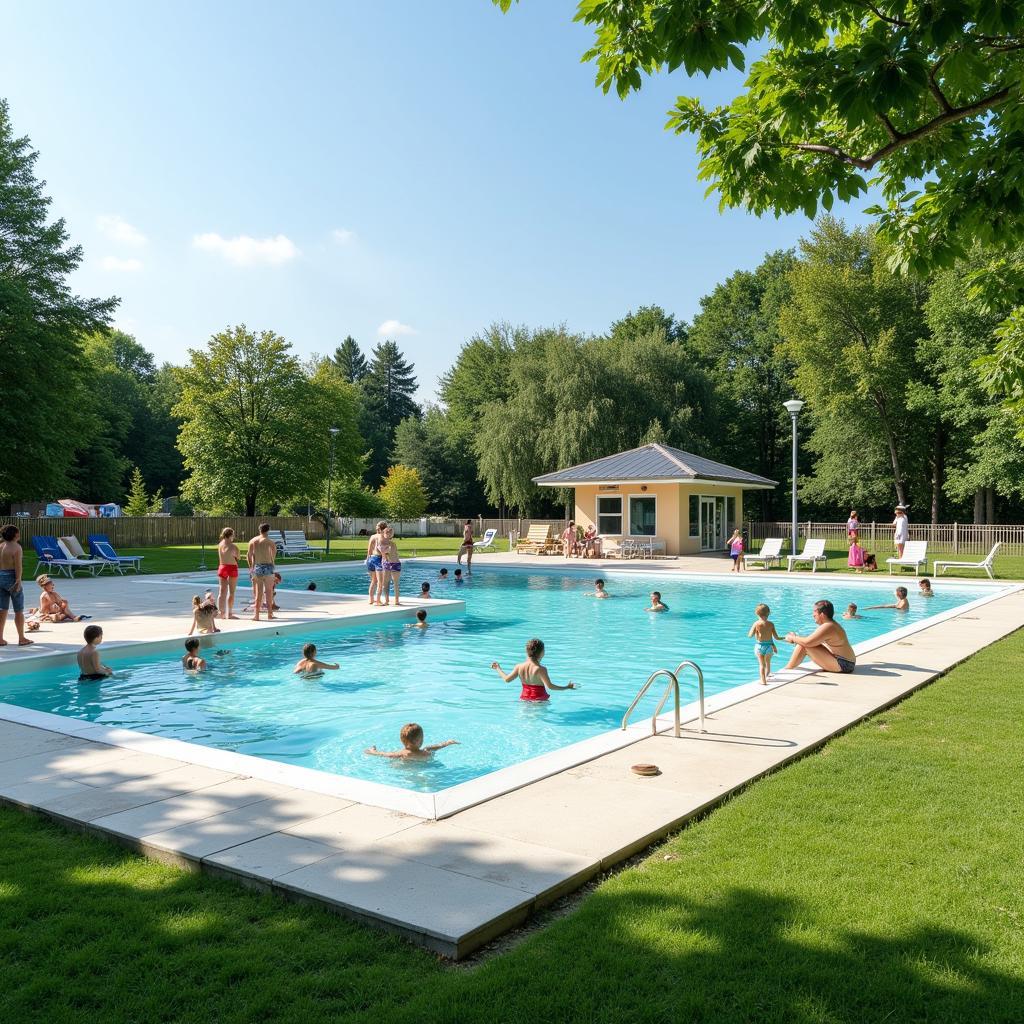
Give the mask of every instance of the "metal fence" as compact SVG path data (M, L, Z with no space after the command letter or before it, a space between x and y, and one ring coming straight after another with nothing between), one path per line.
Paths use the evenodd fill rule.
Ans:
M985 556L997 542L1002 543L1001 554L1024 555L1024 525L928 524L910 523L909 536L911 540L927 541L931 550ZM808 538L825 539L828 547L837 548L847 546L846 523L798 522L798 535L801 541ZM748 522L747 527L750 544L759 543L770 537L790 538L792 527L790 521L780 522ZM893 529L891 522L862 522L859 534L862 542L869 548L892 543Z

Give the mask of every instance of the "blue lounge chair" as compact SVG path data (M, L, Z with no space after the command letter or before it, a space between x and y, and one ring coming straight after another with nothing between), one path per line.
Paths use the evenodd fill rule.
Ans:
M71 579L75 571L85 571L94 577L110 564L95 558L84 559L68 558L55 537L38 535L32 537L32 543L38 557L38 563L36 573L37 577L45 572L55 571L59 575L64 575Z
M140 573L141 560L145 556L119 556L113 548L107 535L88 535L88 541L91 554L110 566L112 570L123 575L126 567L133 568L136 573Z

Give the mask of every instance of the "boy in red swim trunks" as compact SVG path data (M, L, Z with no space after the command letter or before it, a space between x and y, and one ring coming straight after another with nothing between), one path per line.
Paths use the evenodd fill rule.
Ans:
M236 619L233 609L239 573L238 565L239 549L234 540L234 530L226 526L221 532L218 547L219 564L217 574L219 581L219 591L217 603L219 615L223 618Z
M549 690L563 690L578 689L578 685L570 681L563 687L552 682L546 668L540 663L545 651L544 645L541 640L535 638L528 641L525 648L527 660L515 666L511 672L507 674L502 670L498 662L492 662L491 669L496 670L506 684L518 678L522 685L520 699L530 701L545 701L549 699Z

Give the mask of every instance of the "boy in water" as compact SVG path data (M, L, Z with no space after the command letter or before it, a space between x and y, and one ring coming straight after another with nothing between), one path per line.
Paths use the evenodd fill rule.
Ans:
M767 604L761 603L755 607L756 620L748 632L748 636L755 639L754 649L759 665L761 685L767 685L771 667L771 657L778 652L774 640L782 640L773 622L769 620L770 608Z
M862 617L858 612L858 607L856 603L850 603L847 609L843 614L843 618L848 620L861 619Z
M430 599L432 596L430 590L430 584L428 581L424 581L421 585L420 598L423 599Z
M424 735L422 727L415 723L410 723L403 726L400 732L400 740L403 746L401 750L391 751L380 751L373 744L363 752L368 755L390 758L405 759L426 759L431 757L435 751L451 745L457 745L459 741L450 739L438 744L423 746Z
M610 597L610 595L605 588L605 581L599 578L594 581L594 591L586 596L591 596L597 599L606 599Z
M181 660L183 669L187 671L205 671L207 667L207 662L199 655L200 645L200 641L198 637L188 637L185 642L185 647L186 653Z
M461 569L456 569L454 575L454 584L460 584L464 583L464 581Z
M77 652L77 660L80 671L79 681L96 681L105 679L113 674L111 669L100 662L97 648L103 639L103 629L99 626L94 624L86 627L83 636L86 644Z
M908 599L908 592L906 586L898 586L895 590L896 603L870 606L865 610L886 609L893 609L901 611L908 611L910 607Z
M448 580L449 573L447 568L440 568L438 579L444 581Z
M320 661L316 658L317 650L315 644L307 643L303 648L303 657L296 664L292 674L313 675L318 675L324 670L336 670L340 667L338 663L328 663Z
M558 690L579 689L578 685L570 681L563 687L552 682L546 668L541 663L545 650L543 642L535 637L527 642L525 648L527 660L516 665L510 673L506 674L497 661L492 662L491 668L497 672L506 683L519 678L522 687L519 699L529 701L547 701L549 697L548 690Z
M923 598L929 598L934 597L934 592L932 588L930 580L927 578L920 579L918 584L919 588L919 596Z
M651 604L646 610L648 612L653 612L660 613L669 610L667 605L662 602L660 592L655 591L650 594Z
M427 610L420 608L416 613L416 622L409 624L411 628L426 629L427 627Z

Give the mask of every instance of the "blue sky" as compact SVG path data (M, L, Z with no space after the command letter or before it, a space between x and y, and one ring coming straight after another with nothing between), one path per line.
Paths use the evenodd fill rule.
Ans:
M121 296L117 323L164 360L179 362L217 330L238 322L279 332L302 354L329 352L349 333L368 351L382 337L393 337L416 365L425 399L464 341L497 319L598 333L631 308L655 302L687 320L699 309L699 298L736 269L754 267L767 250L794 245L809 224L803 216L758 219L735 210L719 215L715 197L704 200L692 140L663 132L664 115L678 93L693 92L712 102L729 98L740 80L736 74L689 82L681 75L659 76L624 103L594 88L592 67L578 61L592 36L571 20L576 5L565 0L526 0L505 17L486 0L202 4L70 3L23 4L3 0L4 70L0 83L18 134L28 134L41 155L36 169L86 257L74 285L85 294ZM858 221L863 201L842 215Z

